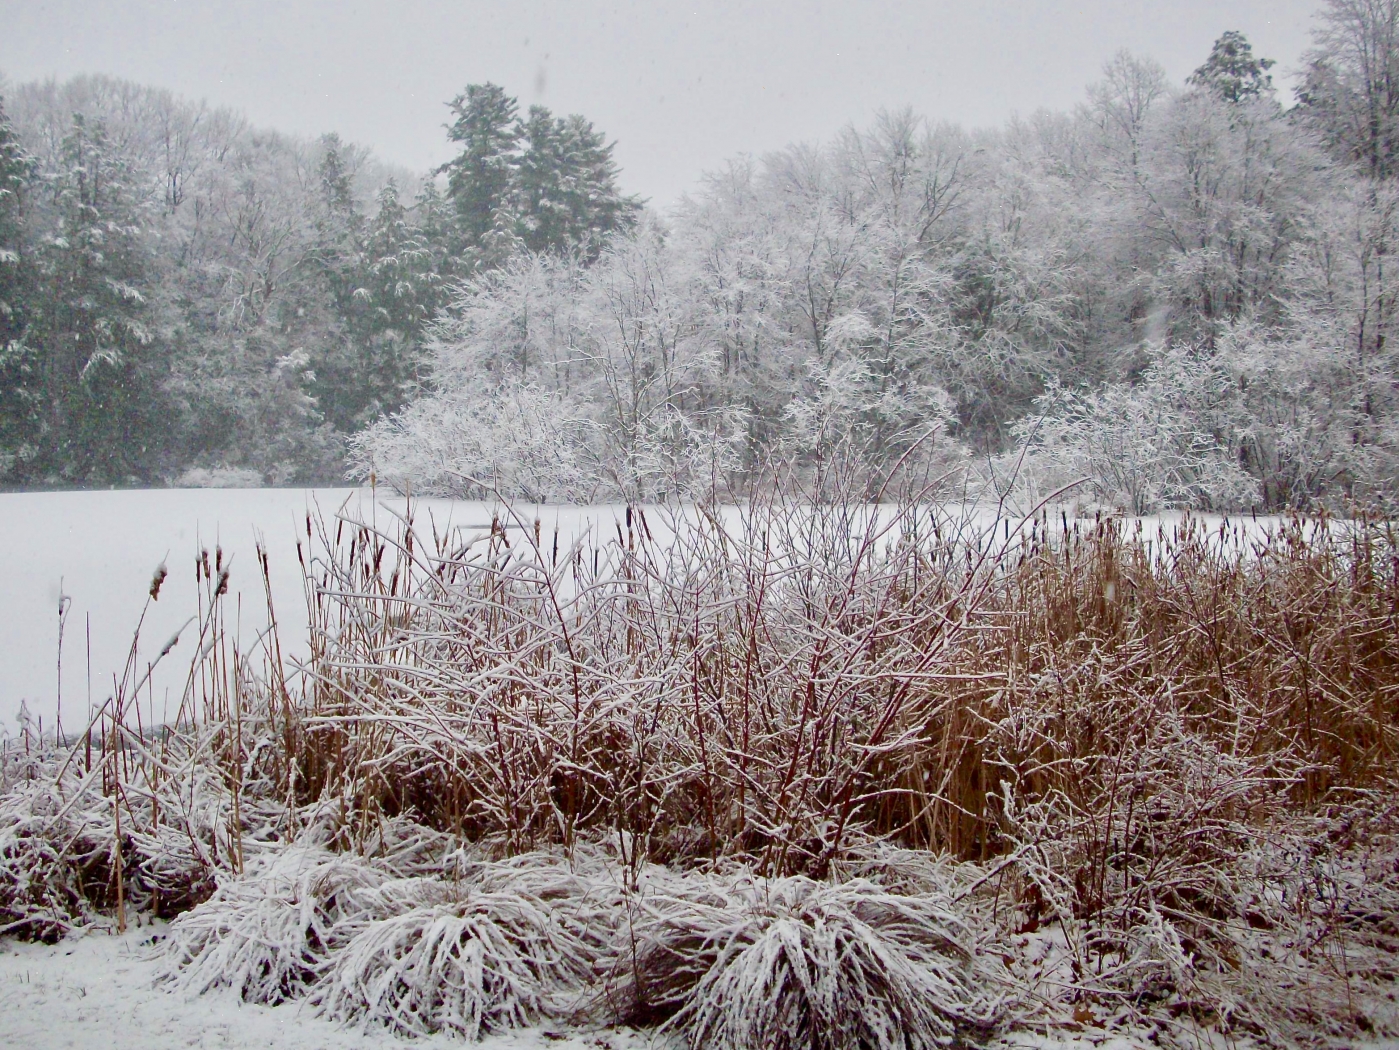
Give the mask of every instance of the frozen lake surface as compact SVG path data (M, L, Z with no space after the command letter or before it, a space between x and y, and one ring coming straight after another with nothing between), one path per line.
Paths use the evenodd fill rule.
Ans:
M358 489L164 489L0 494L0 727L12 733L22 700L49 732L61 705L63 729L70 734L86 725L91 670L91 698L98 704L112 691L113 676L121 674L154 571L165 562L170 574L146 615L137 667L143 668L197 609L194 565L200 549L220 546L231 561L229 622L237 618L245 645L266 625L265 598L255 553L259 538L265 542L284 652L291 656L305 641L305 603L295 541L304 536L307 512L331 518L340 509L393 529L391 510L403 511L404 501ZM536 514L551 537L556 524L565 543L591 525L611 532L624 507L533 507L520 505L514 509L531 521ZM153 675L151 697L157 719L177 707L195 641L192 627ZM473 532L490 530L491 504L414 499L416 521ZM58 690L60 595L70 598L62 649L62 692Z
M259 537L265 542L284 653L292 657L305 643L305 607L295 542L304 535L307 512L332 518L338 510L393 530L392 513L403 511L404 501L365 489L160 489L0 494L0 731L13 732L21 700L49 731L59 710L59 596L70 599L62 650L61 714L65 733L80 731L86 723L89 696L99 704L112 690L113 676L121 674L154 570L164 562L171 573L146 617L137 665L141 669L197 610L194 563L200 549L218 546L232 559L230 623L236 619L245 648L266 625L265 598L254 551ZM603 542L613 537L626 509L617 505L536 507L520 503L512 509L526 523L539 518L545 544L551 545L555 527L563 548L590 529ZM177 707L193 648L194 630L190 629L152 677L152 689L143 691L143 709L159 720ZM430 536L427 524L485 534L498 507L485 503L430 499L414 501L416 520ZM998 528L993 512L973 513L978 529ZM1149 535L1180 516L1144 520ZM1262 529L1278 519L1248 521L1249 530ZM652 515L651 528L659 532L660 515Z

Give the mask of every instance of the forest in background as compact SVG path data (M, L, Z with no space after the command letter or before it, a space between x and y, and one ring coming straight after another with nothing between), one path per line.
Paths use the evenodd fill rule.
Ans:
M557 118L540 106L520 115L515 101L493 85L472 86L451 102L447 134L461 151L442 171L421 176L395 169L332 133L312 142L251 127L239 115L105 76L18 86L0 111L0 483L18 487L227 483L284 485L342 481L347 436L403 404L423 384L425 329L460 278L488 270L518 252L565 252L594 257L607 233L630 226L640 205L617 191L610 145L581 117Z
M656 499L743 488L776 461L801 474L840 456L876 489L899 461L960 486L1032 500L1076 481L1081 502L1142 513L1180 505L1216 510L1394 506L1399 490L1399 394L1392 339L1399 273L1390 257L1399 226L1399 1L1326 0L1290 107L1281 102L1269 67L1238 32L1225 32L1185 84L1172 84L1154 61L1119 52L1072 113L1043 111L977 132L896 110L823 143L733 159L665 214L623 194L607 140L583 117L520 109L501 87L477 84L449 104L455 159L426 176L397 171L332 135L311 143L251 128L235 115L100 77L14 88L6 97L0 155L0 483L12 486L327 482L351 475L425 493L541 499Z

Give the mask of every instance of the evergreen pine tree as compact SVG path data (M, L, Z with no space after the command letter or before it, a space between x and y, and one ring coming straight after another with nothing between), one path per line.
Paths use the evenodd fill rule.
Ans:
M162 427L160 362L147 321L149 261L141 233L142 218L129 166L110 142L102 123L76 115L60 151L63 167L53 178L58 229L41 244L38 252L39 286L29 314L29 340L37 355L43 415L39 452L29 472L39 479L83 484L152 479L157 465Z
M322 137L323 154L319 168L320 195L318 213L315 220L318 244L316 253L340 317L345 318L354 312L353 294L359 283L362 255L363 218L359 213L353 194L350 172L343 145L336 134Z
M594 258L606 237L615 232L631 230L635 225L642 207L640 197L622 195L617 185L618 168L613 158L614 143L610 143L581 115L574 114L562 122L563 159L560 180L569 221L567 237L572 246L587 246L586 254Z
M338 298L344 331L336 352L316 362L313 388L327 419L341 432L349 433L400 407L413 380L419 359L424 325L438 307L442 282L431 245L410 223L408 211L400 203L396 186L391 179L378 196L376 214L364 229L357 254L357 267L336 276L349 290Z
M365 263L362 281L363 297L371 309L371 331L396 330L416 336L440 304L442 278L437 269L430 237L412 224L409 211L401 204L396 183L391 178L378 195L376 215L367 228L364 251Z
M455 225L455 209L451 202L440 194L434 182L426 180L414 201L411 211L413 227L432 260L431 270L445 280L457 275L460 268L453 252L457 237Z
M623 196L616 185L617 169L612 157L613 146L581 115L555 119L545 107L533 106L520 132L527 144L518 164L517 193L520 236L526 247L533 251L569 251L581 248L588 257L595 258L604 239L611 233L632 228L641 206L636 198Z
M25 196L32 171L32 162L20 143L6 115L3 98L0 98L0 346L17 338L22 330L21 299L21 266Z
M1227 31L1216 40L1206 61L1187 78L1187 83L1211 92L1227 102L1236 103L1262 96L1272 90L1272 78L1266 71L1276 64L1272 59L1259 59L1254 57L1251 45L1241 31Z
M527 146L522 152L517 171L517 194L520 235L526 247L532 251L558 250L567 245L569 224L565 194L565 147L562 121L556 121L546 107L532 105L522 129Z
M36 430L38 402L34 355L23 339L25 332L25 300L33 290L24 237L26 195L34 164L20 143L6 115L3 101L0 97L0 479L8 475L35 451L32 442Z
M438 170L448 175L447 195L456 209L455 251L464 272L502 265L519 248L537 252L567 252L581 249L587 258L595 258L608 234L633 228L641 207L640 200L620 193L612 146L584 117L555 118L546 107L532 105L526 119L517 117L517 102L495 84L472 85L450 104L458 119L448 128L452 141L464 144L459 156Z
M471 85L448 104L456 118L448 127L449 140L461 145L461 153L438 170L448 177L447 196L455 206L458 237L455 254L466 256L478 250L500 223L500 213L509 207L515 176L520 129L517 118L517 102L496 85Z

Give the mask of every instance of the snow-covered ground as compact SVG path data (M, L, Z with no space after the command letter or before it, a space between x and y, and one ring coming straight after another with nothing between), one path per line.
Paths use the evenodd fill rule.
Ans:
M407 1042L378 1029L345 1028L325 1020L297 1002L272 1007L242 1003L229 992L190 998L160 987L148 944L154 928L131 929L123 937L97 931L50 946L0 939L0 1046L41 1050L303 1050L404 1050L464 1045L446 1034ZM486 1037L476 1045L483 1050L658 1050L664 1043L627 1029L580 1030L546 1026ZM998 1040L998 1050L1144 1050L1150 1043L1121 1036L1082 1040L1067 1031L1054 1034L1020 1033ZM1399 1050L1399 1045L1377 1046L1373 1050Z
M154 931L149 927L129 930L123 937L97 931L50 946L0 939L0 1047L33 1050L322 1050L404 1050L463 1046L462 1041L443 1036L407 1041L381 1031L340 1027L318 1017L296 1002L272 1007L242 1003L229 993L190 998L168 992L156 984L157 971L145 944ZM582 1030L545 1027L487 1037L475 1046L487 1050L656 1050L646 1034L623 1029ZM1065 1031L1010 1033L995 1041L996 1050L1148 1050L1150 1041L1123 1035L1081 1034ZM1381 1039L1356 1050L1399 1050L1399 1041Z
M319 1050L329 1047L357 1050L393 1048L462 1046L462 1042L444 1036L407 1042L381 1031L343 1028L319 1018L295 1002L272 1007L244 1004L229 994L189 998L168 992L155 984L156 970L143 944L153 933L149 927L118 936L97 932L49 946L0 939L0 1047L45 1050ZM627 1030L565 1031L543 1028L489 1037L478 1044L483 1050L584 1050L637 1050L649 1044L643 1036Z

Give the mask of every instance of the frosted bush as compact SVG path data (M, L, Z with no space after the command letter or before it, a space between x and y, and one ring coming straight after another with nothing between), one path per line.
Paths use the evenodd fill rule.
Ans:
M373 476L398 488L421 494L470 497L497 492L536 501L589 498L592 486L585 459L588 425L580 418L580 408L561 394L552 394L529 384L508 381L490 386L479 385L422 398L395 415L382 420L351 439L352 478L368 481Z
M147 792L127 789L119 827L112 795L103 793L103 771L100 762L85 768L78 751L64 753L46 745L28 754L14 748L0 756L9 788L0 795L0 933L54 942L68 931L103 921L103 911L117 909L119 896L124 907L166 918L199 903L211 893L219 833L227 840L225 822L227 795L197 770L187 771L186 792L173 792L167 780L157 803Z
M70 929L87 924L96 916L84 891L83 880L84 854L93 846L82 833L83 828L67 818L64 800L53 782L38 780L19 786L0 799L0 933L53 943Z
M999 998L989 965L975 954L967 924L946 899L937 895L902 896L860 878L833 886L798 877L771 880L738 878L700 888L693 876L683 894L671 893L639 901L633 931L637 946L630 973L615 994L632 998L628 1008L636 1017L671 1015L666 1026L682 1033L692 1047L745 1048L916 1048L951 1045L961 1034L989 1030L998 1012Z
M342 1021L382 1025L399 1034L416 1035L447 1032L468 1038L532 1023L549 1010L550 1001L591 972L591 954L575 931L557 918L550 904L524 892L488 891L429 879L398 880L361 896L372 919L357 926L312 996L327 1016Z
M1085 478L1095 502L1133 514L1147 514L1174 507L1229 510L1258 503L1257 484L1238 464L1235 397L1230 376L1212 360L1183 348L1163 352L1137 385L1113 384L1089 393L1054 386L1037 401L1041 414L1018 423L1017 432L1026 450L1007 457L1002 469L1025 468L1032 489L1026 502Z
M229 466L217 466L212 468L198 467L189 467L174 480L175 487L184 488L261 488L264 481L263 475L259 470Z
M353 891L374 887L383 881L382 874L355 857L332 854L318 848L290 847L253 858L244 875L226 878L209 900L174 920L163 943L163 966L166 979L181 990L197 994L219 987L233 987L245 1001L272 1004L298 997L323 972L337 938L336 925L361 909Z

